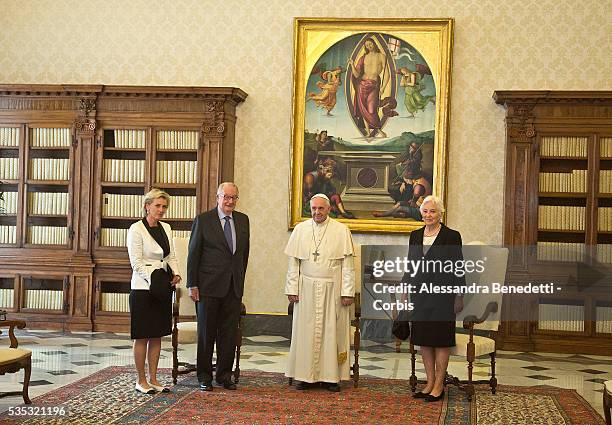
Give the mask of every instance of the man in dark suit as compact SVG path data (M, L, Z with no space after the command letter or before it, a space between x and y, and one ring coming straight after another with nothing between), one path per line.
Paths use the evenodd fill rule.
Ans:
M226 389L235 390L236 386L231 377L236 345L236 333L240 312L249 253L249 220L247 215L234 210L238 200L238 188L233 182L221 183L217 191L217 206L213 209L197 216L194 221L190 239L187 266L188 279L187 284L190 296L196 303L198 325L197 374L201 390L212 391L212 358L215 342L217 346L216 381Z

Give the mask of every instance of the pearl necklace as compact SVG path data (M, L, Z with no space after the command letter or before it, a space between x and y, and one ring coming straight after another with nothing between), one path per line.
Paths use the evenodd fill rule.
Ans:
M424 233L424 237L432 237L437 235L441 229L441 224L438 224L437 230L436 228L435 231L431 232L432 233L427 234L427 228L425 228Z

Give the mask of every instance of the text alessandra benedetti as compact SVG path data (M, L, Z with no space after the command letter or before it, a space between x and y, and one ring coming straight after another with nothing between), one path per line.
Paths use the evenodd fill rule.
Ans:
M438 294L487 294L491 293L514 294L552 294L555 290L555 283L539 284L530 283L522 285L515 285L507 286L502 283L495 282L485 285L479 285L475 283L463 286L451 285L443 285L424 282L420 284L401 283L398 285L390 285L379 283L374 283L373 287L373 291L379 294L388 293L411 294L421 293Z

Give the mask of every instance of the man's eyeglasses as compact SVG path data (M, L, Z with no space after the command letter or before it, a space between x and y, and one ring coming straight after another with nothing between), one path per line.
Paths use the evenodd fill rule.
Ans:
M235 201L239 199L239 197L237 194L236 196L224 195L219 194L218 197L222 197L225 201Z

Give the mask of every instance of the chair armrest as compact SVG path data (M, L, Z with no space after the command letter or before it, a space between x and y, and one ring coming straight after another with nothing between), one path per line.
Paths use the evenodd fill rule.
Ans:
M474 325L483 323L488 317L492 313L496 313L498 310L498 303L494 301L490 301L487 305L483 314L480 319L473 315L466 316L463 321L463 329L473 329Z
M4 320L0 322L0 328L4 327L8 327L9 329L10 348L18 348L18 341L14 333L14 328L23 329L26 325L25 321L17 320ZM1 335L1 330L0 333Z

